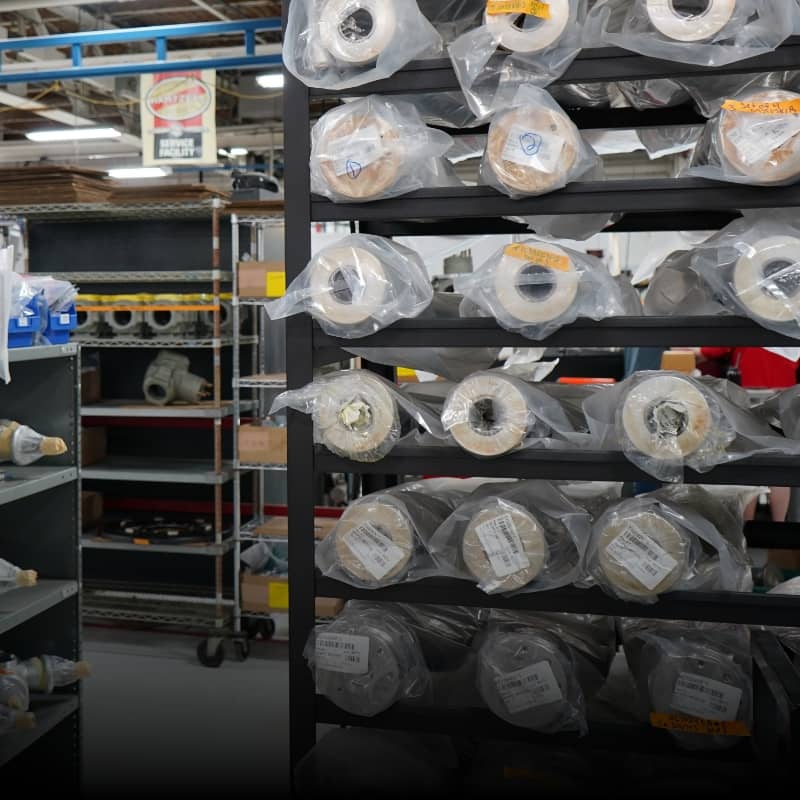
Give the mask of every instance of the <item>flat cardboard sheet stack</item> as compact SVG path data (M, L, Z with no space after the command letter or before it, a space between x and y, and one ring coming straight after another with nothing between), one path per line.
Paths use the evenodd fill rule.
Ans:
M167 184L159 183L158 185L140 186L134 186L120 185L115 188L111 197L111 202L120 204L190 202L200 202L216 197L227 199L230 194L203 184Z
M108 200L114 185L104 172L71 166L37 164L19 168L0 169L0 205L23 205L69 203L89 203L104 202Z

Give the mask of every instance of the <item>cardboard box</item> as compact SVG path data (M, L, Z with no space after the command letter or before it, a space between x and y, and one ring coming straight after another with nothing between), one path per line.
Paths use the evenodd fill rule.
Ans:
M255 613L286 613L289 608L289 589L288 578L279 576L255 575L244 574L241 578L241 599L243 611ZM323 598L317 597L315 601L315 616L324 618L333 617L339 614L344 606L344 600L339 598Z
M244 464L287 464L287 429L282 427L251 424L240 426L238 434L239 461Z
M341 612L346 602L340 598L333 598L317 597L315 600L315 616L318 618L329 618L337 616Z
M81 508L82 526L83 530L93 529L99 526L102 521L103 515L103 496L99 492L93 491L81 491Z
M252 532L254 535L267 537L282 538L288 538L288 517L272 517L256 528ZM324 539L333 529L338 521L338 518L318 517L314 519L314 537L317 541Z
M285 291L285 263L281 261L243 261L238 263L238 280L239 296L247 298L261 298L281 296Z
M673 350L662 353L661 369L681 372L689 375L693 373L696 368L696 357L693 351L687 350Z
M83 427L81 431L81 466L85 467L96 463L103 460L107 454L107 429L104 427Z
M101 376L100 367L96 365L83 365L81 371L81 405L88 405L100 402L102 398L101 385Z

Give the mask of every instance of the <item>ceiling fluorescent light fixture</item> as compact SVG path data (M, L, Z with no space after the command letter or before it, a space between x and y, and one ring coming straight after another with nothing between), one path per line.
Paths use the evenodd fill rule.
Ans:
M121 168L111 169L108 173L110 177L118 179L158 178L167 176L169 173L164 169L160 167L134 167L132 168Z
M256 82L261 88L268 89L279 89L284 87L284 76L282 72L273 72L271 73L266 73L256 76Z
M243 147L230 147L230 155L235 157L242 156L246 156L248 153L248 149Z
M25 134L27 139L34 142L53 142L106 139L113 139L121 137L121 132L115 128L107 127L89 127L87 128L68 128L31 131Z

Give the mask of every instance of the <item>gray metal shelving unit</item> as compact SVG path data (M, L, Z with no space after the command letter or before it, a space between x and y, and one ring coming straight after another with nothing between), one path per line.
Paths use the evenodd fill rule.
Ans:
M16 419L48 435L59 436L68 444L67 454L26 467L0 464L6 480L0 483L0 556L22 567L38 571L38 584L0 594L0 649L24 658L50 653L76 660L81 659L80 534L80 423L79 406L80 356L75 344L9 350L12 382L0 385L0 418ZM60 689L51 696L32 694L30 710L36 714L36 728L0 734L0 770L11 786L14 776L24 777L26 786L36 787L36 769L47 763L47 781L55 780L66 791L79 788L80 766L80 684Z

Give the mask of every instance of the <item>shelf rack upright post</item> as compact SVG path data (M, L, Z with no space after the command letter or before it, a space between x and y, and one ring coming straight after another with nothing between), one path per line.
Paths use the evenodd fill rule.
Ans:
M755 626L800 626L800 597L714 592L674 592L647 606L613 599L598 590L569 588L512 597L485 594L469 583L437 578L371 591L319 576L314 567L313 518L315 495L314 473L329 472L398 476L426 474L494 477L632 481L650 479L617 452L529 450L489 461L475 459L457 448L443 447L431 451L403 444L378 463L365 464L340 458L314 444L311 417L289 411L288 503L291 552L290 672L291 762L293 769L315 744L317 723L438 732L485 738L532 740L544 745L548 738L508 725L481 708L456 711L397 706L371 719L348 714L318 695L302 652L314 624L315 595L382 602L451 604L479 607L603 614L610 616L731 622ZM311 194L309 172L311 99L337 96L337 92L310 90L285 70L284 106L286 182L286 279L293 280L309 261L311 222L350 221L352 230L387 236L523 233L526 229L506 216L627 212L609 231L705 230L723 227L743 209L800 206L800 185L762 188L687 179L591 182L575 184L546 196L513 200L486 186L421 190L398 198L369 203L335 203ZM593 322L582 320L557 332L543 345L602 347L698 345L789 346L797 342L764 329L744 318L622 318ZM793 38L773 53L715 70L684 64L671 64L613 48L584 51L559 82L566 84L789 69L800 67L800 38ZM493 319L403 321L359 341L362 347L529 347L531 341L501 329ZM327 335L305 314L287 320L287 382L291 390L312 381L315 367L344 360L345 341ZM719 467L703 475L687 470L686 481L694 483L800 485L800 465L795 457L757 457ZM448 59L414 62L389 79L345 91L347 96L448 91L460 88ZM688 108L662 111L569 111L582 128L644 127L703 120ZM615 751L677 753L663 733L638 726L605 725L592 731L582 746L606 745ZM797 525L760 523L746 527L750 546L800 549ZM778 646L770 665L780 676L794 709L800 708L800 673ZM756 670L756 715L767 738L777 708L761 674Z

